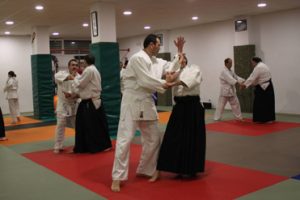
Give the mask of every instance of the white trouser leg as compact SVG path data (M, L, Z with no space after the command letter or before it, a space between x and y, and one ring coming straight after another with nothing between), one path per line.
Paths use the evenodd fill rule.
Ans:
M150 176L152 176L156 170L158 155L160 147L162 134L159 129L158 126L158 121L156 120L154 121L143 121L139 122L139 126L141 131L142 143L142 152L137 171L138 174L142 174Z
M127 180L128 178L129 162L130 148L130 144L134 136L137 126L137 122L132 120L132 117L130 112L128 111L123 119L120 119L118 129L116 145L114 162L112 172L112 179L115 180Z
M8 99L9 108L11 117L12 118L12 122L16 123L17 121L17 117L19 117L20 116L19 107L18 99Z
M218 104L216 108L214 116L214 120L220 120L223 112L224 110L224 108L227 102L227 97L221 96L220 95L218 102Z
M55 140L54 149L61 149L63 148L63 144L65 136L66 119L67 118L58 114L57 117L57 123L55 135Z
M239 101L237 97L238 96L234 96L229 98L229 103L231 106L233 114L236 117L234 118L241 119L242 119L242 115Z

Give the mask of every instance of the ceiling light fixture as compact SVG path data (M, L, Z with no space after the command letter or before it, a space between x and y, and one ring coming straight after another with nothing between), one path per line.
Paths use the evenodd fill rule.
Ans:
M5 24L8 25L13 25L14 23L14 21L6 21Z
M198 16L194 16L193 15L192 20L194 20L194 21L199 19Z
M127 15L127 16L132 14L132 12L130 11L125 11L124 10L123 15Z
M60 34L57 32L53 32L52 35L54 36L58 36Z
M35 8L36 10L40 10L39 11L44 9L45 8L41 5L36 5Z
M10 35L10 32L9 31L5 31L4 34L6 35Z
M147 30L151 29L151 27L149 26L144 26L144 29Z
M88 27L90 25L87 23L83 23L82 26L84 27Z
M257 7L263 8L261 7L266 7L268 5L265 3L259 3L258 2Z

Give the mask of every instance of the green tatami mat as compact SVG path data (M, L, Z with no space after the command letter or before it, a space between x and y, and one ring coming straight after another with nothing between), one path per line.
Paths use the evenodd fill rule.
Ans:
M106 199L66 179L51 171L28 160L20 155L5 147L0 145L0 189L1 187L0 198L2 200L51 200L55 199L60 200L101 200Z

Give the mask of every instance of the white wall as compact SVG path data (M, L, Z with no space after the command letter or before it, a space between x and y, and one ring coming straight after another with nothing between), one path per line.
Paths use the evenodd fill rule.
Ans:
M254 34L251 38L256 46L256 52L271 69L275 89L276 101L276 112L283 113L300 114L300 91L298 88L300 84L300 24L297 19L300 19L300 9L267 14L252 17L253 29ZM185 49L190 63L199 64L204 74L204 80L201 89L201 98L205 101L211 100L214 106L216 104L219 92L219 83L218 76L223 66L223 60L227 57L233 57L234 33L234 20L226 21L172 30L168 31L169 37L170 51L173 56L177 52L173 44L173 40L179 35L185 36L187 41ZM19 91L21 112L33 112L32 93L31 66L30 59L31 53L31 40L29 36L18 37L10 36L8 37L0 37L0 105L4 113L8 113L8 105L3 92L3 88L7 77L7 72L11 70L16 72L20 87ZM127 58L142 48L143 44L144 35L140 36L122 39L118 41L120 49L125 49L130 48ZM73 55L71 57L61 56L57 56L59 60L59 64L62 68L66 66L68 61Z
M270 66L274 83L276 99L276 112L281 113L300 114L300 91L298 88L300 84L300 69L299 65L300 61L300 9L286 11L257 16L253 17L254 29L253 27L254 36L251 38L256 46L256 54L261 57L266 64ZM227 57L233 57L233 48L235 40L234 35L234 19L226 21L178 29L169 31L169 37L170 51L173 55L177 52L172 41L179 35L184 36L187 42L185 48L186 53L190 64L194 63L200 66L204 75L204 80L201 87L201 97L203 101L211 100L215 107L219 93L219 83L218 76L223 66L223 60ZM118 41L121 48L131 48L128 57L142 48L142 43L145 35L134 38L126 38Z
M276 111L282 113L291 113L300 114L300 91L299 87L300 83L300 25L299 21L300 17L300 9L293 10L260 16L256 16L254 19L255 29L255 33L254 39L256 42L256 51L258 56L262 57L263 61L271 68L272 75L272 79L275 88L276 104Z
M4 88L8 75L8 71L13 71L16 73L19 84L19 91L20 112L32 112L33 110L32 90L31 67L31 55L32 53L31 40L30 36L26 36L18 37L10 36L8 37L0 37L0 66L1 70L0 77L0 105L4 115L5 114L9 113L8 104L3 91L3 86Z

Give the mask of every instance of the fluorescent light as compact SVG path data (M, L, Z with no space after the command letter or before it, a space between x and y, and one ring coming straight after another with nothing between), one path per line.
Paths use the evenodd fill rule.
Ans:
M133 13L130 11L125 11L124 10L123 15L131 15Z
M237 23L239 23L239 24L243 22L240 20L238 20Z
M258 3L257 6L258 7L262 8L260 7L266 7L268 5L265 3Z
M194 16L193 15L192 20L198 20L198 16Z
M14 23L14 21L6 21L5 24L8 25L13 25Z
M4 33L5 35L9 35L12 34L8 31L5 31Z
M36 5L35 8L37 10L43 10L45 8L41 5Z
M144 29L147 30L151 29L151 27L149 26L144 26Z
M57 32L53 32L52 35L54 36L58 36L60 34Z
M82 26L84 27L88 27L90 25L87 23L83 23Z

